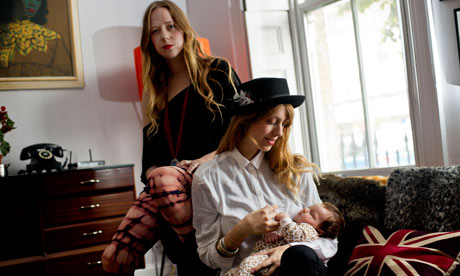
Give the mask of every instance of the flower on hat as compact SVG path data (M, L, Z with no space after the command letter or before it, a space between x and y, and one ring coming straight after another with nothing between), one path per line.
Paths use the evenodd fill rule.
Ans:
M254 102L251 98L251 94L248 92L244 92L246 91L241 90L239 94L237 93L234 94L233 100L239 104L239 106L243 106L254 103Z

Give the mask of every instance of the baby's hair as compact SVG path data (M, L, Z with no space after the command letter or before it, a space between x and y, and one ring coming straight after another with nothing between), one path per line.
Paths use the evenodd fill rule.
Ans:
M345 221L342 215L337 207L331 203L327 202L323 202L322 205L325 209L329 210L332 214L333 215L327 218L327 219L320 223L318 227L318 228L323 232L319 235L324 238L329 238L333 239L337 238L339 232L343 229L345 225Z

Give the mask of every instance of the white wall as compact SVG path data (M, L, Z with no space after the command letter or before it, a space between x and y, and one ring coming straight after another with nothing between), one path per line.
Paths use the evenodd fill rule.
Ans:
M10 163L9 174L15 174L19 170L25 168L28 161L19 161L20 150L29 145L39 143L55 143L73 152L73 161L89 161L88 149L91 148L93 160L105 160L106 164L135 164L136 190L140 191L143 185L140 181L142 146L142 131L143 123L141 105L138 97L133 58L133 49L139 44L143 13L152 0L78 0L78 6L85 87L80 89L26 90L0 91L0 105L6 106L10 117L15 121L16 129L6 134L5 138L11 145L11 152L3 159L3 163ZM186 0L174 0L182 9L186 11ZM148 266L152 263L151 255L146 255L146 262Z
M456 165L460 164L460 148L457 143L460 139L460 63L454 17L454 9L460 8L460 0L441 1L437 0L427 1L432 7L434 28L433 33L436 52L434 56L435 60L436 78L441 120L443 131L445 163L451 165Z
M224 57L228 59L239 76L242 82L248 81L251 77L247 39L244 19L244 15L242 11L242 0L187 0L187 13L190 21L193 27L199 36L209 39L212 55Z

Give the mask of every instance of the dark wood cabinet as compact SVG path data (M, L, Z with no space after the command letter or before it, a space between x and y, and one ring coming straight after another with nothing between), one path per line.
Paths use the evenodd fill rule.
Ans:
M0 197L0 206L3 216L0 231L1 246L0 255L0 276L39 275L53 276L58 275L83 275L88 276L103 275L101 265L101 254L136 197L133 165L119 165L84 169L65 170L57 172L14 176L0 178L0 186L2 190Z

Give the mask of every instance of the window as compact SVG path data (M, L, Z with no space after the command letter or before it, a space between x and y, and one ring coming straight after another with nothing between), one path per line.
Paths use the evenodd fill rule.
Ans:
M245 0L246 7L245 14L251 65L253 77L270 75L288 78L291 92L307 95L306 105L297 109L291 146L295 152L302 152L325 172L340 172L346 175L388 174L392 167L409 165L424 166L442 165L445 161L438 101L434 78L431 47L427 22L427 10L425 1L412 0ZM273 51L275 36L283 40L289 40L289 44L277 43L280 55L275 55ZM283 31L289 29L290 35Z
M311 102L308 107L312 111L309 118L310 126L309 130L315 138L316 154L313 159L318 163L323 171L339 171L400 166L415 164L414 149L411 127L408 90L404 54L404 46L401 33L396 0L342 0L326 5L317 6L306 4L300 9L305 33L305 41L308 64L308 84Z

